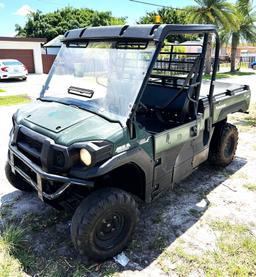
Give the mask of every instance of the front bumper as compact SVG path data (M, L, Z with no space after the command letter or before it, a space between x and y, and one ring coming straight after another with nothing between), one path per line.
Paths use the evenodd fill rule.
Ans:
M8 161L11 167L13 173L17 173L23 177L37 192L39 198L43 201L44 197L49 200L53 200L57 198L67 189L72 185L79 185L85 187L93 187L95 182L76 178L71 178L54 174L48 173L44 171L37 165L28 158L18 150L16 146L9 145L9 159ZM48 193L44 192L44 181L57 182L63 184L53 193ZM32 173L29 174L22 169L23 165ZM36 176L34 178L30 176Z

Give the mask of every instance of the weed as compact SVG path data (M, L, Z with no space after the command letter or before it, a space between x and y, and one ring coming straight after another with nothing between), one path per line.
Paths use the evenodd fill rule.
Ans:
M23 249L24 239L24 234L23 230L17 227L11 226L5 228L0 236L0 276L24 276L23 268L29 266L31 263L31 259Z
M1 96L0 99L0 106L14 105L19 104L24 104L30 102L31 100L28 96L24 95L12 95L10 96Z
M162 251L166 246L166 242L167 238L163 236L160 235L158 236L149 244L149 248L153 250Z
M242 76L252 75L256 73L252 72L242 72L239 71L235 72L221 72L217 73L216 78L216 79L220 79L233 77ZM208 80L212 79L210 74L205 74L203 78L203 79Z
M208 251L201 256L193 255L188 253L181 247L177 247L172 250L166 250L162 255L159 263L165 272L169 272L172 271L165 266L169 264L163 261L168 258L173 263L175 263L175 273L180 276L188 276L192 271L203 271L205 276L238 276L242 277L249 276L256 276L256 239L247 226L237 224L233 224L227 221L217 221L210 224L210 225L214 231L218 231L219 235L216 244L216 249L213 251Z
M247 183L249 184L245 184L244 187L249 190L252 191L256 191L256 184L254 183Z

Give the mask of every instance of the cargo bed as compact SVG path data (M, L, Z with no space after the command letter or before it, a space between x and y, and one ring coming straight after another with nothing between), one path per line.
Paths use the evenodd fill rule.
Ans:
M247 112L249 106L251 93L249 87L246 85L234 84L217 81L214 82L213 103L213 124L226 118L228 114L236 112ZM200 99L204 100L202 99L207 98L209 93L210 81L203 81L201 87Z

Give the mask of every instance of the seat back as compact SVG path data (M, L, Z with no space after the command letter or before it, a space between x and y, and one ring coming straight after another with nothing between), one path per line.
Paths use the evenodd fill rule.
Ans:
M152 84L148 84L146 88L142 97L141 102L145 105L149 107L153 107L162 108L169 113L171 119L176 121L183 122L189 113L189 100L187 97L187 89L185 89L177 96L173 102L171 102L167 107L166 104L172 100L179 91L179 88L165 87L160 85Z

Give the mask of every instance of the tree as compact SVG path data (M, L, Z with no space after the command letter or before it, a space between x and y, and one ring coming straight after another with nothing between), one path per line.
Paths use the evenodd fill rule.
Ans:
M179 10L172 8L163 8L153 12L147 12L145 16L141 17L138 23L143 24L154 24L155 22L155 17L156 15L160 15L162 23L175 24L185 24L186 22L186 14L183 10Z
M163 8L156 11L151 12L147 12L145 16L141 17L138 22L140 24L154 24L155 22L155 17L156 15L160 15L161 19L161 23L170 24L186 24L186 12L183 10L179 10L172 8ZM178 35L176 36L174 36L173 39L181 42L184 41L184 36Z
M80 9L69 7L64 7L66 8L56 10L56 11L44 14L39 10L35 12L30 13L27 17L27 21L24 27L17 24L15 26L16 36L23 37L45 37L48 41L52 39L58 35L63 34L68 30L76 28L81 28L89 26L124 25L127 20L123 17L113 17L111 12L102 12L96 11L89 9Z
M248 0L238 0L236 3L236 18L237 16L238 27L236 31L231 32L231 69L230 67L231 72L237 71L236 70L236 63L237 49L241 39L242 39L248 42L252 42L252 43L256 42L256 12L254 11L252 1Z
M223 29L227 32L237 27L236 21L234 15L234 6L230 3L224 0L194 0L199 5L193 6L188 7L189 12L188 13L188 19L191 23L206 24L215 24L219 29ZM212 35L209 35L208 44L206 55L205 73L210 75L211 69L211 57Z

